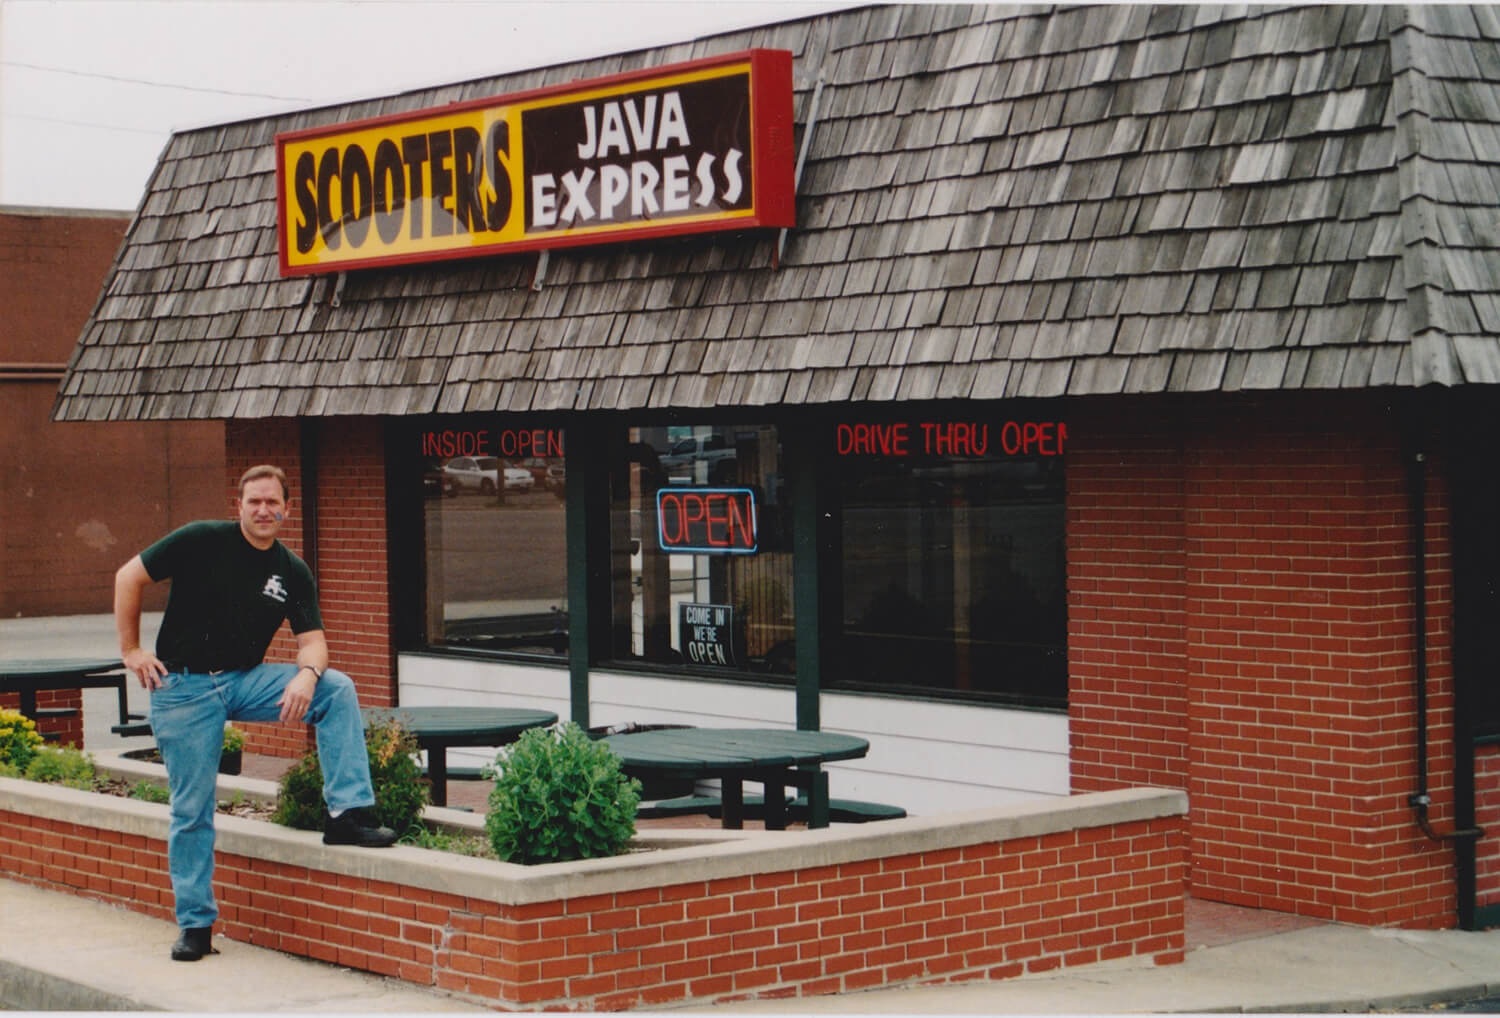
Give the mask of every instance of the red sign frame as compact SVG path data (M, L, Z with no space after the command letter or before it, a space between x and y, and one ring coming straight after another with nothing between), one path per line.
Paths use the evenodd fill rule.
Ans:
M795 226L792 54L784 50L753 49L687 62L399 114L283 133L275 137L280 274L294 276L732 230ZM603 130L610 114L623 144L617 162L638 156L628 169L635 220L619 222L602 221L547 230L527 220L539 182L524 178L526 162L547 143L527 140L522 121L576 103L590 133ZM749 107L737 138L748 142L749 152L700 154L698 164L683 170L688 156L665 157L669 146L687 147L688 129L681 113L700 123L706 114L677 95L717 83L737 95L742 74ZM598 163L616 182L626 171L608 162L615 154L600 143L595 159L576 146L580 179ZM674 97L679 117L675 136L668 126ZM569 207L594 211L586 197ZM696 208L681 210L690 191ZM679 199L670 210L664 194ZM567 197L583 197L580 184ZM739 203L725 208L732 193Z

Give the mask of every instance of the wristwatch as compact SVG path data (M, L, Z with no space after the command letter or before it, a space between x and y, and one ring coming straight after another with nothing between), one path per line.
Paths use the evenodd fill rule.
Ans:
M310 665L302 665L298 670L308 670L312 671L315 677L315 680L321 680L323 672L314 666Z

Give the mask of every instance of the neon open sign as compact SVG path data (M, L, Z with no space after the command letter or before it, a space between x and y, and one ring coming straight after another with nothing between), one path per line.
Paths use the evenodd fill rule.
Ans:
M757 549L756 511L753 490L746 488L699 488L667 487L657 491L658 535L660 548L669 553L730 554L754 554Z

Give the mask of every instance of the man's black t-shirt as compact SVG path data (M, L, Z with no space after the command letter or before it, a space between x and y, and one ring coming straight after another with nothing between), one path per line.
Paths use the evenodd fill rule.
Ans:
M289 621L295 634L322 628L313 578L306 564L278 541L262 552L244 538L237 521L200 521L180 527L141 552L141 559L152 581L173 580L155 651L161 660L196 671L249 668L259 664L284 619Z

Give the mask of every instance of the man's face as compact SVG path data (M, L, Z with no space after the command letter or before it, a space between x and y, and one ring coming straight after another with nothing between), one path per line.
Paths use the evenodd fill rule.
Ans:
M284 520L287 507L279 481L272 477L253 479L245 484L238 502L241 530L252 545L263 549L269 547L274 540Z

